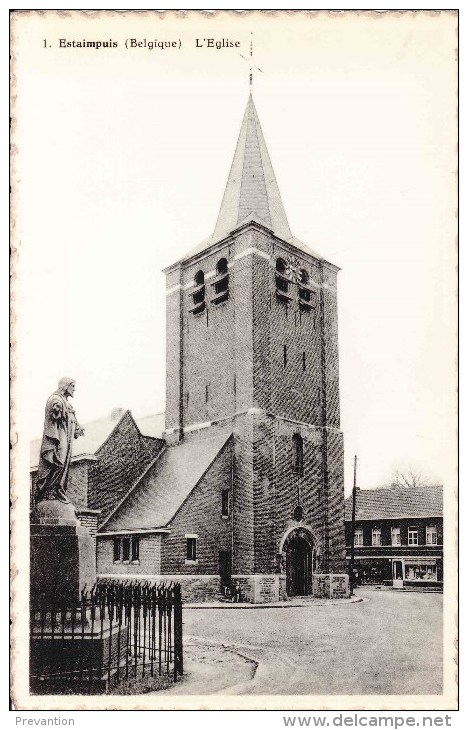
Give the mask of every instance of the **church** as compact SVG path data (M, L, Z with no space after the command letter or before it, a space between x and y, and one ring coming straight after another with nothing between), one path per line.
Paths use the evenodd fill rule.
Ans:
M105 428L96 427L97 438L88 448L78 439L72 464L70 493L80 517L96 533L97 576L180 581L185 601L213 600L234 586L244 601L265 602L284 600L292 596L345 597L350 594L346 572L343 465L343 437L340 426L337 320L337 268L292 235L252 96L249 96L214 233L166 270L166 408L164 425L161 417L136 422L129 411L116 412Z

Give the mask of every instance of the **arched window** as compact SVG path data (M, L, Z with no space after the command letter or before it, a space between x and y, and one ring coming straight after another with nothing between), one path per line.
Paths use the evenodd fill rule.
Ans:
M195 274L194 279L195 287L192 293L193 305L190 311L194 314L198 314L204 311L206 306L205 299L205 295L204 272L200 270Z
M279 257L276 261L276 271L284 275L286 270L286 265L283 259Z
M228 270L228 264L227 259L223 258L218 261L218 262L216 266L216 270L218 275L220 275L227 274Z
M301 269L300 273L299 292L298 290L299 298L300 311L309 311L314 305L314 300L312 296L313 293L309 285L309 274L305 269Z
M276 293L278 299L283 302L287 303L292 299L288 293L289 287L289 280L286 275L286 262L281 258L276 259L276 273L275 277Z
M303 474L303 440L300 434L296 433L292 437L292 460L293 472L299 474Z
M211 301L215 304L219 304L226 301L229 296L229 285L228 262L226 258L221 258L216 265L216 276L213 281L212 284L214 291Z

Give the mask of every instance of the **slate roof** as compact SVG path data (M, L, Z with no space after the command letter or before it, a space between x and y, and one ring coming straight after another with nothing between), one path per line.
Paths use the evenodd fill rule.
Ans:
M369 520L411 517L430 517L443 516L443 486L426 486L419 488L412 488L392 487L376 489L362 489L357 491L356 498L356 520ZM345 520L352 520L352 495L345 500Z
M124 530L147 529L166 526L197 484L231 436L231 431L219 431L214 434L166 448L154 462L135 488L125 499L122 504L101 528L103 532Z
M214 232L214 238L219 240L235 228L248 216L253 213L279 237L290 241L291 233L270 159L252 96L250 95L248 101L221 206Z
M133 450L127 459L116 461L112 460L104 465L100 465L96 472L92 470L89 477L88 498L88 506L93 509L97 509L101 511L99 523L103 523L142 477L163 451L165 447L165 441L139 436L132 442Z
M279 238L320 260L320 256L294 236L291 232L276 179L252 96L250 94L244 115L230 171L215 228L213 234L191 249L181 260L185 261L205 251L245 223L254 221L270 229Z

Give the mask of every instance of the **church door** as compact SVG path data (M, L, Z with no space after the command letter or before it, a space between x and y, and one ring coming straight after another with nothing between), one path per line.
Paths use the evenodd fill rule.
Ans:
M291 539L287 547L286 555L287 591L288 595L292 596L301 595L306 595L310 594L312 561L311 558L311 548L308 542L303 537L296 536Z

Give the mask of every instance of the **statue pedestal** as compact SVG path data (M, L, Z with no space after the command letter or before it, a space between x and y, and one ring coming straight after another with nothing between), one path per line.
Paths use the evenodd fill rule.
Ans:
M32 606L41 599L51 603L70 603L78 600L83 589L91 590L96 580L96 565L95 544L87 529L81 526L76 517L73 505L62 503L56 500L45 500L37 505L31 519L30 531L30 593Z

